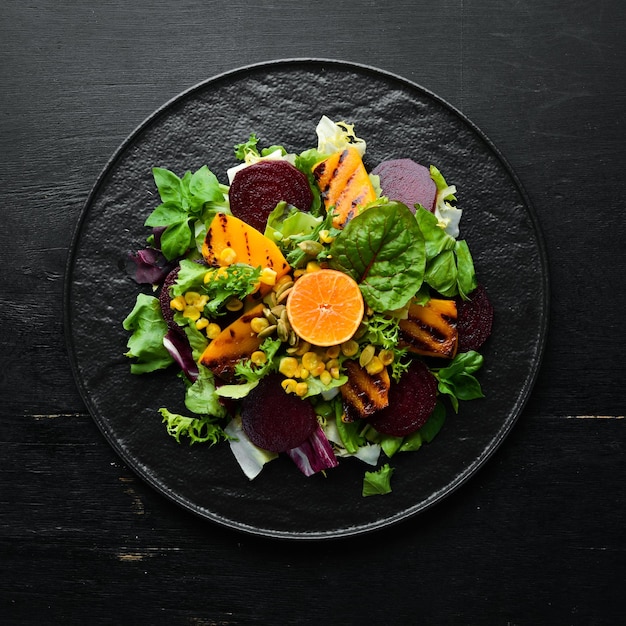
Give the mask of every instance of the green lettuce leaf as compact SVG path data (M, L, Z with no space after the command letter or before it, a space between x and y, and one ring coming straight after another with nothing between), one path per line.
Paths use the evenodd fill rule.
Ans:
M125 356L136 359L131 365L131 373L136 374L146 373L165 368L175 362L163 344L163 338L167 332L167 324L162 315L159 300L155 297L140 293L132 310L123 321L123 329L133 332L127 342L128 351Z
M365 472L363 482L362 495L365 497L375 495L382 495L391 493L391 477L394 471L387 463L377 470L373 471Z
M426 254L423 235L412 213L403 203L390 202L373 205L350 221L336 238L330 248L331 266L350 275L359 283L365 302L374 310L382 312L403 308L420 288L423 280Z
M214 418L206 417L190 417L172 412L165 408L160 408L159 411L162 417L169 435L175 438L178 443L181 443L181 437L188 437L190 445L197 443L208 443L212 445L229 438L222 427L214 421Z
M209 415L215 417L224 417L226 413L225 407L222 405L216 392L216 387L213 374L210 369L198 364L198 378L192 383L187 386L185 398L185 405L188 410L196 414L203 415Z

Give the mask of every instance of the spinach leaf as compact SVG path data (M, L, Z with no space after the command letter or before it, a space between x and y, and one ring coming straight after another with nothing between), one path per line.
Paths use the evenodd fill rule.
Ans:
M404 204L397 202L374 204L350 221L336 238L330 248L330 266L351 275L359 284L365 301L372 309L380 312L398 309L406 305L422 285L425 265L425 253L424 238L413 214Z
M455 412L458 412L459 400L470 400L484 397L479 381L472 375L483 365L483 357L477 351L469 351L457 355L447 367L432 371L438 382L438 389L440 393L448 396Z
M420 206L416 212L415 216L425 240L426 258L426 267L423 281L443 296L452 297L459 295L465 300L477 285L473 260L467 243L462 240L457 240L448 234L440 227L436 216Z

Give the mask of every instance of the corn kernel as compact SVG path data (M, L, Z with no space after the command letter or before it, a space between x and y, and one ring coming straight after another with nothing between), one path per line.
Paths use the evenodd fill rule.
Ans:
M179 296L177 297L176 297L170 301L170 308L174 310L181 311L185 310L185 304L186 306L185 300L183 296Z
M252 353L250 358L251 358L252 363L256 365L262 365L266 363L267 361L267 357L266 353L260 350L257 350Z
M373 356L371 360L366 364L365 368L369 375L374 375L380 373L384 369L384 365L378 356Z
M321 242L328 244L332 243L334 240L336 238L330 235L330 231L328 229L324 229L319 232L319 238Z
M280 361L278 371L288 378L292 378L297 377L300 367L298 360L294 357L283 357Z
M272 286L276 284L277 276L277 272L271 268L263 268L260 273L259 282L263 284Z
M215 271L216 270L209 270L204 274L203 281L205 284L211 281L214 275Z
M219 267L214 273L214 279L223 279L228 278L228 272L226 268L224 267Z
M201 315L199 310L195 306L187 305L183 311L183 316L191 320L195 321L199 319Z
M211 339L215 339L221 332L221 330L220 326L216 323L210 323L206 328L206 332L207 338Z
M200 330L207 328L209 324L209 320L204 317L200 317L195 323L196 328Z
M296 384L295 393L298 397L303 397L307 394L308 390L308 384L305 382L300 382Z
M197 307L201 310L205 307L209 300L209 299L208 295L204 294L200 295L195 303L196 308Z
M339 367L339 363L338 359L331 359L326 362L326 369L330 370L333 368L337 368Z
M326 368L325 363L321 361L316 365L316 367L311 370L310 369L310 374L314 377L319 377Z
M281 382L281 386L286 393L295 393L296 391L297 382L294 379L290 378L286 378Z
M250 325L251 331L257 334L261 332L266 329L269 325L269 321L264 317L256 317L251 320Z
M229 247L225 247L219 254L219 260L220 264L225 265L231 265L236 262L237 258L237 253L233 248Z
M329 385L332 380L332 377L330 372L328 370L324 370L320 375L319 378L321 382L325 385Z
M186 303L186 304L193 305L195 306L197 302L200 297L200 294L196 292L190 291L189 291L184 294L184 299Z
M308 351L302 355L302 366L306 369L310 371L315 371L318 366L320 362L317 353L312 351Z
M340 368L338 367L332 367L330 370L331 377L334 379L339 379L340 375Z
M314 261L309 261L306 266L306 272L308 273L312 273L318 271L322 269L320 264L318 262Z
M306 368L302 367L301 367L299 371L299 377L302 381L303 380L307 379L310 375L310 373Z

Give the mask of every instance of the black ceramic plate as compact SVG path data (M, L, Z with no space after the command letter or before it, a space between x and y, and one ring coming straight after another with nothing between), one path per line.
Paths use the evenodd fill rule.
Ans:
M509 167L486 137L460 113L430 92L404 79L369 67L327 60L289 60L261 64L232 71L199 84L156 111L119 148L96 183L88 199L75 236L66 279L66 331L75 377L87 406L109 443L136 473L163 494L198 515L236 529L260 535L300 539L340 537L378 529L418 513L440 501L476 472L507 435L520 413L534 383L545 340L547 313L547 277L543 246L529 202ZM226 169L233 164L233 146L256 132L262 145L282 144L295 153L316 144L315 127L322 114L354 123L358 134L367 141L366 165L372 167L385 158L410 157L425 164L436 164L458 191L459 206L464 209L462 236L470 244L479 277L492 298L496 313L493 335L484 349L485 365L479 375L486 398L464 404L457 416L451 412L439 437L418 452L394 456L393 494L364 498L361 494L363 471L371 468L352 458L327 474L305 478L287 457L270 463L252 483L239 470L227 444L214 447L180 445L167 435L156 410L163 406L183 412L181 382L172 371L142 376L130 375L122 320L132 308L139 288L124 272L124 257L144 244L147 233L142 221L158 203L150 168L164 166L180 174L206 164L224 182Z

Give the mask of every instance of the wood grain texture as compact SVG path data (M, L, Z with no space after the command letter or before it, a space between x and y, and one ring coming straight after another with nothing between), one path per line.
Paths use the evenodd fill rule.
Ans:
M0 25L0 228L0 354L0 619L7 624L50 623L257 624L278 623L619 624L625 609L621 587L626 564L624 465L624 331L626 259L621 214L624 183L626 16L620 0L592 3L537 0L430 3L420 0L319 2L299 5L284 0L147 2L52 0L34 3L5 0ZM277 58L314 56L344 59L380 67L421 84L455 104L489 136L513 166L534 205L547 244L552 286L550 334L542 369L523 416L503 446L474 479L433 510L390 531L359 539L284 547L207 524L174 506L137 479L108 446L87 413L73 381L63 335L63 279L73 231L92 184L117 146L155 108L203 79L242 65Z

